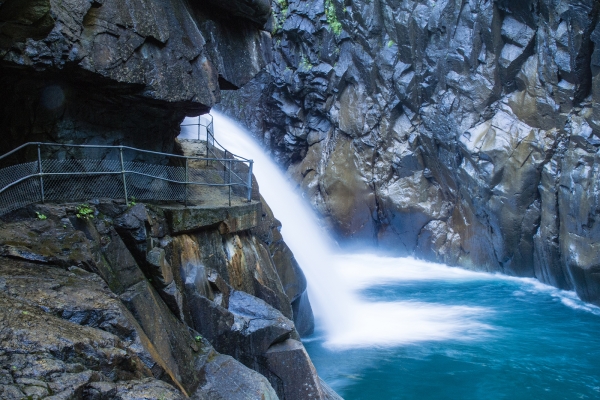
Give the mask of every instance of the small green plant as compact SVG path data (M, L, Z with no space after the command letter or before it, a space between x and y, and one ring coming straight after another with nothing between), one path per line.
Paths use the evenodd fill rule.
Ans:
M303 56L301 61L300 63L300 67L308 71L310 71L313 67L309 60L306 56Z
M338 36L341 34L343 28L341 23L338 19L336 13L336 8L333 0L325 0L325 11L327 22L333 33Z
M132 196L131 196L129 201L129 205L131 206L135 206L137 204L136 202L136 198Z
M390 48L396 43L392 40L389 40L387 44L387 47Z
M85 204L81 204L77 206L76 214L77 218L85 220L88 220L94 218L93 214L94 210L88 206L90 205Z
M41 220L46 220L47 218L47 216L41 213L36 211L37 218Z
M277 2L281 11L281 16L280 19L277 13L273 13L274 21L272 31L273 36L281 29L282 29L288 14L289 10L288 0L277 0Z
M279 4L282 14L284 14L284 16L288 13L289 9L289 5L287 0L277 0L278 5Z
M195 336L194 338L196 342L201 342L202 340L202 336L200 335Z

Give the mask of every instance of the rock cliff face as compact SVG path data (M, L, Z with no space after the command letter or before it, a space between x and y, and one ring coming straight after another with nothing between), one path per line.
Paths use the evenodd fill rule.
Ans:
M254 188L253 201L232 207L128 206L123 201L90 199L92 218L79 216L76 204L30 206L1 217L0 224L0 393L1 399L184 399L340 399L318 376L299 338L313 330L312 312L306 297L306 280L279 233L279 224ZM222 90L238 89L256 75L271 59L270 33L263 28L272 12L268 0L205 1L161 0L0 0L0 155L28 141L88 144L123 144L149 150L183 153L185 146L175 140L183 118L208 112L220 99Z
M88 399L180 399L188 396L197 399L338 399L320 379L301 342L294 324L293 302L283 285L295 283L297 292L305 292L305 279L289 257L291 253L272 231L278 231L278 222L258 203L220 209L147 206L141 203L131 207L117 201L93 201L91 218L77 217L77 204L56 206L34 205L4 217L0 230L0 394L3 399L41 398ZM177 229L182 223L188 228L184 231Z
M593 0L555 1L461 0L457 1L333 0L278 0L273 21L273 62L241 91L226 96L223 109L249 126L289 171L332 230L347 242L364 242L405 255L414 255L438 262L534 278L563 289L575 289L581 298L600 305L598 195L600 128L600 3Z
M73 0L1 0L0 6L0 95L4 100L0 113L1 154L26 141L49 141L87 143L121 143L152 149L171 151L183 117L207 112L220 98L220 90L238 88L252 78L270 58L270 34L258 28L265 22L267 10L262 2L233 1L229 11L196 2L177 0Z

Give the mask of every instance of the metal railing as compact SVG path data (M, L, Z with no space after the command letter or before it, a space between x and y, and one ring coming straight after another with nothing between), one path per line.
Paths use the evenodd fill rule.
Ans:
M188 202L201 202L212 196L228 196L230 206L232 192L247 201L251 201L253 161L227 153L229 157L191 157L138 149L126 146L79 145L32 142L24 144L0 157L0 165L5 165L0 171L0 215L33 203L49 201L83 201L95 198L124 198L127 203L132 199L143 201L183 202L187 206ZM214 148L214 134L211 127L211 147L207 136L207 153L214 154L218 153ZM207 192L206 187L211 187L211 193Z
M198 117L198 123L189 123L180 125L181 127L198 126L197 140L202 141L205 137L206 149L206 157L214 160L227 176L230 182L232 178L235 180L243 180L231 167L231 160L235 160L249 163L251 172L254 162L230 152L226 149L215 139L213 117L209 114L205 114ZM250 202L252 184L251 180L252 176L252 172L247 177L247 182L248 192L247 197ZM227 163L229 160L229 166Z
M180 127L197 126L197 140L199 141L204 140L206 143L206 156L208 159L211 153L210 148L215 146L214 127L213 118L211 114L205 114L198 117L198 123L193 123L181 124Z

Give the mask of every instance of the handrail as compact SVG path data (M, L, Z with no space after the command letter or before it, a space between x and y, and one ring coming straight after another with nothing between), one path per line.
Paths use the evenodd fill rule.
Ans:
M215 142L219 146L221 150L228 153L234 157L247 162L251 160L230 152L223 147L214 136L214 130L213 126L214 122L213 116L210 114L204 114L198 117L198 122L196 123L181 124L180 126L198 126L198 127L202 126L207 128L207 135L208 137L210 135L213 142L213 147ZM201 117L210 117L210 121L206 124L202 123ZM200 140L200 128L198 131L198 140ZM208 151L208 147L209 141L207 137L207 153Z
M236 159L225 149L225 157L210 157L188 156L141 149L122 145L68 144L36 142L27 142L0 156L0 161L28 147L37 146L35 161L32 152L25 153L29 162L8 165L0 170L0 175L5 183L0 188L0 215L28 204L48 200L68 200L90 194L90 198L103 197L120 197L124 195L126 204L129 204L129 194L141 200L182 201L187 206L188 200L202 200L205 192L192 191L189 196L188 187L208 186L209 187L229 187L229 205L231 205L232 188L245 188L242 197L251 202L252 184L251 176L253 161L240 157ZM130 151L138 153L185 160L185 164L164 165L134 160L136 156L129 153L128 161L124 160L123 151ZM91 149L103 149L102 157L82 157L80 152L70 153L68 148ZM53 159L42 159L42 155L64 155L53 148L66 149L67 158ZM207 168L198 167L204 163L190 165L188 161L197 161L206 162ZM122 182L115 181L107 177L122 175ZM224 167L207 167L212 161ZM240 163L245 165L244 169L234 168ZM166 183L156 186L159 181ZM118 154L112 151L118 150Z
M235 157L241 160L246 161L250 161L252 160L248 159L245 158L230 152L231 151L227 151L215 138L214 141L214 142L218 144L224 152L225 151L226 151L234 157Z
M167 153L153 151L135 148L134 147L118 145L87 145L65 144L38 142L28 142L20 146L1 156L0 155L0 160L8 156L13 154L19 150L28 146L33 145L61 147L88 148L113 149L123 149L137 151L137 152L164 156L184 159L204 161L231 161L232 159L228 158L214 158L194 156L189 156ZM252 161L239 156L240 160L233 159L234 161L241 161L245 162ZM228 153L233 155L232 153L228 152Z
M19 150L30 145L36 144L37 145L39 143L35 142L30 142L23 144L5 154L1 156L0 155L0 160L10 155L15 153Z
M13 186L26 180L33 177L46 176L66 176L71 175L82 176L105 175L119 175L123 173L127 173L134 174L177 184L186 184L202 186L213 186L217 187L236 186L242 186L246 187L247 185L233 182L220 184L208 183L189 181L180 181L151 175L131 170L123 170L125 171L101 172L82 172L60 173L38 173L27 175L14 182L8 184L4 187L0 189L0 193L1 193Z

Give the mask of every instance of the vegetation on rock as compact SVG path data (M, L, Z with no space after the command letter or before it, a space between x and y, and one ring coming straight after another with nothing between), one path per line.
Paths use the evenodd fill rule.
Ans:
M325 0L325 11L327 22L330 28L334 34L339 35L341 34L343 28L341 23L338 18L336 12L336 8L334 0Z

